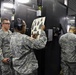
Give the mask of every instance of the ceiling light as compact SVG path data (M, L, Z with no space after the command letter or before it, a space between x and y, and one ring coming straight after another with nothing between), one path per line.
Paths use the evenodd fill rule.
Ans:
M3 7L8 8L13 8L14 7L12 3L3 3L3 5L2 3Z
M67 7L68 1L67 0L64 0L64 3Z
M16 0L20 3L27 3L31 0Z
M72 20L69 21L74 22L76 21L72 19Z

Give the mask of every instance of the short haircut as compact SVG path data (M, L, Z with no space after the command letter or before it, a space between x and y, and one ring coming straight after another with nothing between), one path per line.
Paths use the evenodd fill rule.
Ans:
M5 18L1 19L2 24L6 19L6 21L10 20L8 18Z
M76 27L72 26L68 29L71 30L75 30L76 28Z

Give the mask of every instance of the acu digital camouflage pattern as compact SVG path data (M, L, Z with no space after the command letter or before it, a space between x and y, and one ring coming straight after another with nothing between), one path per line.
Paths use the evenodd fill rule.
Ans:
M9 39L10 41L10 35L12 34L11 31L5 32L1 29L0 30L0 62L2 73L2 75L11 75L11 70L10 65L9 65L2 63L1 59L2 60L4 58L10 58L11 54L10 47L9 48L10 43Z
M33 49L40 49L45 47L47 40L46 36L44 31L41 31L40 39L35 40L37 39L30 39L30 37L26 35L18 33L19 32L14 32L12 36L11 35L10 48L12 50L13 58L13 66L15 70L20 74L18 75L28 75L32 73L32 72L38 68L38 61L36 59L35 55L33 51Z
M62 35L59 40L59 41L61 48L61 65L63 73L63 75L76 75L76 35L72 33L67 33L63 35Z

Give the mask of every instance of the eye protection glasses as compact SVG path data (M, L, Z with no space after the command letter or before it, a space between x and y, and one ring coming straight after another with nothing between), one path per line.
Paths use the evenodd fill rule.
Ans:
M5 24L10 25L10 23L2 23Z

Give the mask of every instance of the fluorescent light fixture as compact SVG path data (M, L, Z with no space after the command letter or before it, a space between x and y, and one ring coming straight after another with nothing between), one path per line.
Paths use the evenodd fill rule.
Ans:
M66 20L70 19L67 17L62 18L65 20L68 19Z
M75 22L75 20L70 20L71 22Z
M8 10L4 8L3 11L7 11Z
M64 3L67 7L68 1L67 0L64 0Z
M74 19L76 18L74 17L73 17Z
M26 3L30 2L30 0L16 0L20 3Z
M3 5L2 3L3 7L8 8L14 8L14 5L11 3L3 3Z
M74 24L75 22L75 20L68 20L68 24Z

